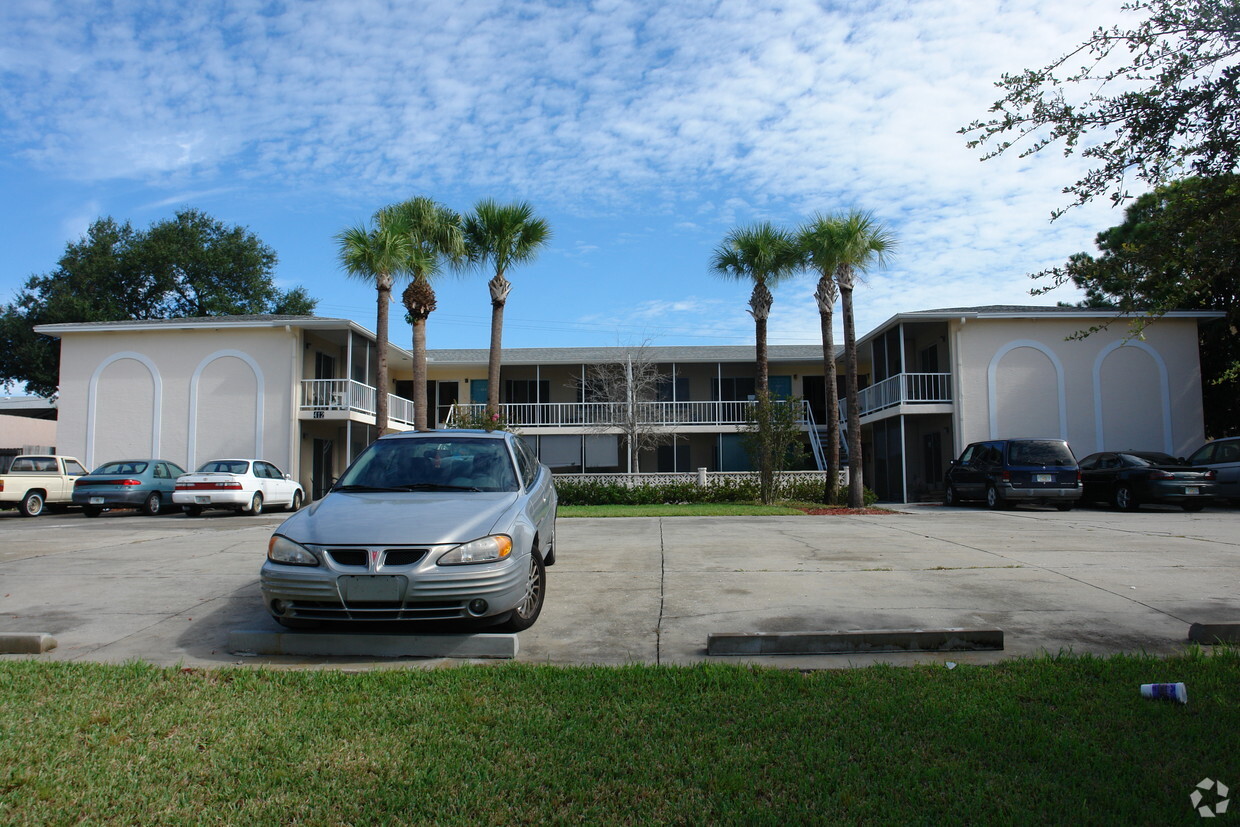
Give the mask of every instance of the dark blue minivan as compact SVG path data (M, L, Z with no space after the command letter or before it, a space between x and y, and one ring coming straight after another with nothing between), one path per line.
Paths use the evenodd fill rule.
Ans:
M967 446L959 458L952 461L946 475L945 504L956 505L965 500L981 500L991 509L1000 509L1017 502L1033 502L1053 505L1061 511L1069 511L1082 496L1081 478L1077 461L1066 441L1059 439L1006 439L972 443Z

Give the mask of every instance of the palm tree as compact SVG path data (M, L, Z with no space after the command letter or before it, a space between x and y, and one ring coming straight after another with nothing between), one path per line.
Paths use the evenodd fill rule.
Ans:
M413 380L414 428L425 431L428 427L429 402L427 396L426 323L437 302L431 282L441 271L443 261L458 267L466 255L460 215L427 197L416 197L387 209L387 221L405 236L407 244L407 255L403 270L413 279L402 295L402 300L408 312L413 331Z
M389 305L396 278L405 271L409 255L409 241L406 235L381 218L383 211L376 214L373 228L357 226L344 230L336 236L340 261L347 275L372 283L377 291L377 309L376 336L377 341L376 414L375 422L377 435L381 437L388 425L388 366L387 362Z
M799 232L798 239L805 265L820 275L814 295L819 309L824 361L824 381L826 396L826 420L828 439L826 462L827 476L823 502L830 504L835 502L838 492L838 480L840 460L840 443L837 377L833 331L833 310L840 293L834 277L839 261L839 248L836 222L817 213Z
M750 313L754 319L757 366L756 392L760 400L768 394L767 324L773 299L770 289L801 266L801 255L793 235L767 221L748 226L733 229L715 251L711 261L711 270L722 278L739 281L752 281L753 289L749 303Z
M858 395L858 366L853 309L853 291L860 274L875 265L884 265L897 243L894 234L879 223L870 212L855 209L828 219L834 226L832 233L837 254L835 277L840 293L844 336L848 433L850 438L849 453L849 506L855 508L863 507L863 492Z
M495 274L488 283L492 307L491 337L488 366L487 407L488 421L498 413L503 317L506 301L513 285L505 277L510 267L532 261L540 250L552 238L548 222L534 214L533 207L527 202L500 204L490 198L477 203L472 214L465 217L463 227L469 260L481 268L489 262Z

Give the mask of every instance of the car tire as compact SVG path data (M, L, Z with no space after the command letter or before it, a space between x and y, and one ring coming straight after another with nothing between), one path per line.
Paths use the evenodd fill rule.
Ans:
M101 507L95 506L84 506L82 510L85 517L92 518L96 518L100 516L103 510Z
M526 595L518 606L513 609L509 618L503 625L504 630L515 632L523 631L531 627L537 620L544 602L546 587L545 565L537 550L533 548L530 553L530 567L527 583Z
M182 508L187 517L199 517L203 511L202 507L195 505L187 505Z
M302 503L302 495L300 491L294 492L292 501L288 509L293 512L300 510Z
M1140 503L1134 495L1130 486L1122 484L1117 486L1114 492L1112 500L1113 504L1118 510L1128 512L1134 512L1140 509Z
M18 504L18 509L21 515L25 517L34 517L38 516L43 512L45 504L44 496L39 491L29 491Z
M945 491L944 502L945 506L959 506L961 502L957 491L953 485L948 484Z
M1181 508L1186 512L1193 513L1202 511L1206 504L1203 502L1198 502L1194 501L1192 502L1181 502Z
M263 510L263 498L261 492L256 492L248 508L242 509L246 513L252 516L258 516L262 514Z
M988 485L986 489L986 505L989 510L1001 510L1006 506L1006 502L1000 495L997 489L994 485Z
M144 502L142 508L143 513L148 516L156 516L161 512L163 504L161 492L155 491L150 493Z

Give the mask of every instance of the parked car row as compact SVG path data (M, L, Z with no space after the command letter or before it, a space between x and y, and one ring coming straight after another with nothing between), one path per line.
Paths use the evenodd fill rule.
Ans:
M1066 440L1053 439L1003 439L972 443L950 464L945 481L945 504L956 505L967 500L978 500L993 510L1021 502L1048 504L1066 512L1079 503L1105 503L1125 511L1135 511L1144 503L1172 504L1192 513L1223 499L1240 499L1240 436L1211 441L1185 459L1159 452L1139 450L1098 452L1077 460Z
M138 509L149 516L164 513L171 507L178 507L189 516L198 516L206 509L226 509L253 515L261 514L267 507L275 506L297 511L305 499L304 488L272 463L254 459L219 459L206 462L195 473L188 473L175 463L160 459L139 459L108 462L73 482L72 503L80 506L87 517L97 517L106 509Z

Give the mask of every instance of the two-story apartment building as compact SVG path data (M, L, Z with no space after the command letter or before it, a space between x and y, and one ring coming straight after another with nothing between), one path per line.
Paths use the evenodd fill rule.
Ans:
M864 386L860 404L866 482L886 500L908 500L933 492L949 459L968 441L1004 434L1064 436L1081 455L1108 447L1140 447L1183 453L1203 439L1196 324L1213 314L1177 313L1150 328L1144 341L1124 341L1124 325L1077 342L1065 337L1105 318L1096 312L1061 308L963 308L898 315L859 340ZM36 330L61 339L61 376L57 446L90 466L123 457L159 456L191 468L216 456L261 456L290 472L317 498L375 433L376 345L373 334L350 320L307 317L254 316L50 325ZM753 347L646 347L638 354L626 348L505 349L500 381L504 420L526 436L546 463L559 473L633 470L616 406L640 405L643 426L660 434L660 444L639 457L641 471L742 470L748 465L739 437L756 376ZM825 389L821 345L770 347L770 386L774 393L798 398L807 465L820 466ZM447 424L486 401L486 350L429 350L428 391L436 424ZM657 373L658 389L652 401L591 398L592 366L627 363L637 355ZM412 428L412 356L406 349L389 343L389 429Z

